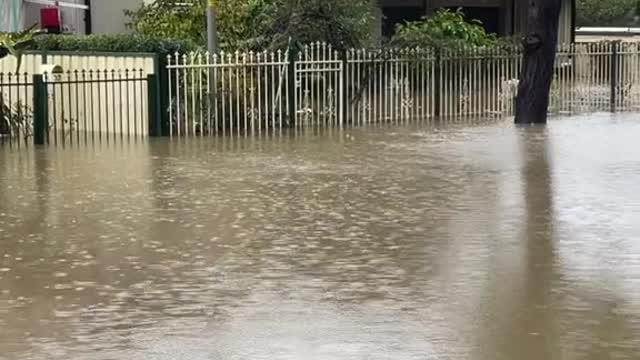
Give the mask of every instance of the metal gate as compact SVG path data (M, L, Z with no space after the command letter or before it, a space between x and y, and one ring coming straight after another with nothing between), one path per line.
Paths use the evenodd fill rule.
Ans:
M295 77L296 81L295 92L296 125L303 127L327 125L335 125L342 126L344 121L344 66L339 54L328 45L323 43L317 43L306 47L298 54L298 58L295 62Z

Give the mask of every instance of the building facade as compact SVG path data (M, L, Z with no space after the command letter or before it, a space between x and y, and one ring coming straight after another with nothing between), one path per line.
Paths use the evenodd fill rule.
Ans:
M144 3L153 0L66 0L62 1L48 0L0 0L0 31L16 31L40 22L40 10L45 7L59 6L64 33L79 34L88 34L123 33L129 31L126 26L128 20L124 14L125 10L138 8ZM504 36L518 35L526 32L527 5L525 0L377 0L379 25L377 29L379 38L390 37L393 33L397 24L407 21L414 21L429 15L442 8L461 8L468 18L480 20L488 32ZM574 41L575 15L575 0L562 0L562 8L559 33L559 43L570 43Z
M487 31L503 36L509 36L522 34L526 31L527 15L527 2L523 0L378 0L379 6L381 35L386 38L392 35L397 24L407 21L414 21L429 15L442 8L456 9L460 7L468 18L481 21ZM572 43L574 38L575 18L575 0L562 0L562 7L559 34L559 43Z
M21 11L22 5L22 0L0 0L0 31L5 32L15 32L21 30L23 21L23 12Z
M64 0L60 1L50 0L0 0L0 31L9 32L14 32L40 23L40 10L47 7L59 7L63 33L80 35L89 34L124 33L128 31L126 25L128 21L124 13L125 10L139 8L145 0Z

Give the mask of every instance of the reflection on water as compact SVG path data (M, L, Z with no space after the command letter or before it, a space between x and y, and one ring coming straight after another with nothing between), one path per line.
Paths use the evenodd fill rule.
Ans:
M547 127L518 128L508 123L493 123L363 129L269 138L206 139L187 141L160 139L143 143L58 149L0 150L0 359L505 359L637 359L640 351L640 150L636 144L640 131L634 116L557 119Z

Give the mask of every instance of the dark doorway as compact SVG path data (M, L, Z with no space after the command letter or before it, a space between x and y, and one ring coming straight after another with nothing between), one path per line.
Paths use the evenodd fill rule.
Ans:
M383 37L390 38L395 32L396 25L409 21L416 21L421 19L424 14L424 9L421 7L385 7L381 9L383 13L382 32Z
M480 21L487 32L499 35L504 35L502 30L501 23L501 9L497 7L463 7L462 10L467 20L476 20ZM450 9L455 10L458 8L451 8Z

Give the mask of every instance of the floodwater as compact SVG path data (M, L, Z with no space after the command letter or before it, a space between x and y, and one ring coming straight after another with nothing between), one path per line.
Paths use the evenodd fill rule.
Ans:
M595 360L640 358L640 126L637 115L596 115L556 119L546 127L517 127L506 121L440 125L394 126L258 138L175 141L160 138L149 142L32 150L0 148L0 360L215 359L352 359Z

